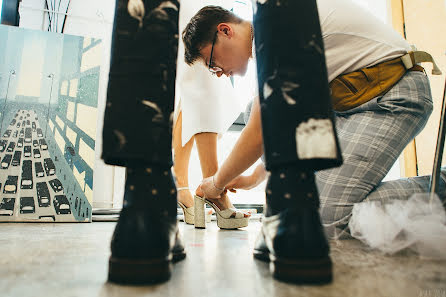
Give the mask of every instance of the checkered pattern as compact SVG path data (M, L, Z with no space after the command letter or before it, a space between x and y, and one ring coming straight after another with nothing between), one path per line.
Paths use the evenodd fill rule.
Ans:
M345 162L341 167L317 172L316 176L321 202L321 217L329 237L340 237L348 233L347 225L350 218L353 205L368 199L390 199L394 198L402 199L412 193L427 190L428 183L419 183L409 180L381 183L383 179L408 143L420 132L425 125L432 110L432 98L428 78L423 72L409 72L387 93L349 111L336 113L336 127L343 157ZM404 192L398 189L404 187Z
M392 181L383 182L379 184L377 190L370 193L364 201L380 201L384 203L387 203L395 199L408 200L414 193L425 193L429 191L430 181L431 176L429 174L428 176L424 176L408 178L404 178ZM438 191L441 200L445 201L446 191L446 167L443 167L441 171L441 175Z

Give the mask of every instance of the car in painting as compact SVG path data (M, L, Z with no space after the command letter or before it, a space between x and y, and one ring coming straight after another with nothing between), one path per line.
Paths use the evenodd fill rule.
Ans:
M37 199L39 207L46 207L50 206L51 200L51 199L48 187L46 183L47 182L40 182L36 184L37 195Z
M31 147L30 145L26 145L24 148L24 157L31 157Z
M33 147L35 147L39 146L39 142L37 140L33 140L32 145L33 143Z
M3 198L0 204L0 216L12 216L14 213L15 198Z
M35 176L38 177L44 177L45 175L43 167L41 162L36 162L34 163L35 167Z
M25 130L25 143L31 143L32 139L32 132L31 128L27 127Z
M36 132L36 124L33 120L32 125L32 131L35 132Z
M20 213L25 214L35 213L35 205L34 198L32 197L21 197L20 200Z
M16 143L12 141L11 141L8 146L7 148L7 152L13 152L16 145Z
M32 189L33 187L32 165L32 161L30 160L23 160L22 168L21 185L21 189Z
M41 156L40 150L38 149L33 149L33 152L34 158L40 158Z
M39 140L40 149L43 150L47 150L48 148L47 144L45 140L45 138L44 140L43 138Z
M69 201L65 195L56 195L53 202L56 213L57 214L70 214L71 212Z
M3 137L8 138L9 138L11 134L11 130L9 129L4 132Z
M3 189L3 193L6 194L16 194L17 192L17 190L18 176L13 176L9 175L5 183L5 185Z
M12 158L12 154L6 154L3 158L1 162L1 168L4 169L8 169L10 165Z
M24 139L23 138L19 138L18 142L17 143L17 147L23 147L24 143Z
M42 129L41 128L37 128L37 136L39 137L43 137Z
M0 140L0 152L4 152L7 146L8 141L6 140Z
M20 137L24 137L24 131L23 127L20 131L19 136Z
M51 158L45 158L44 161L44 167L46 175L49 176L55 175L56 171L56 169L54 163Z
M13 165L11 166L19 166L20 164L22 152L20 150L16 150L14 153L11 164Z
M19 137L18 136L18 132L19 131L15 130L12 137L15 138Z
M57 179L50 180L49 183L54 192L56 192L56 193L63 190L63 186L59 179L55 178Z

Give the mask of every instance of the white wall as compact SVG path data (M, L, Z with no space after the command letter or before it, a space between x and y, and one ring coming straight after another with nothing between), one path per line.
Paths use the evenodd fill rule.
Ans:
M111 41L115 4L115 0L73 0L70 4L66 21L64 32L66 34L98 38L102 39L103 54L100 75L100 81L98 95L98 112L95 159L94 174L94 190L93 207L120 207L122 203L122 198L124 190L124 169L119 167L109 166L104 163L100 158L102 149L102 132L109 70ZM47 31L48 25L48 12L44 12L45 4L45 0L22 0L19 10L20 14L20 27ZM60 11L64 13L68 2L67 0L63 0ZM60 33L64 14L59 14L59 24L58 28Z

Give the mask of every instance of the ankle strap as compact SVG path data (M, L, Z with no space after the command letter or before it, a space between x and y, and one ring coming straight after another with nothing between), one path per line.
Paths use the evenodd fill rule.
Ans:
M189 190L189 187L177 187L177 191L188 190Z

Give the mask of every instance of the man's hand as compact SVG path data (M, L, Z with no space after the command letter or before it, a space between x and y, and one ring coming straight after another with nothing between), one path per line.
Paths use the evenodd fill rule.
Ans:
M128 11L131 16L136 19L139 20L140 26L141 27L142 27L143 21L143 19L145 15L145 9L144 4L142 0L129 0L127 8L128 8Z
M235 193L237 188L238 189L249 190L259 185L266 178L267 174L267 173L263 164L259 164L255 169L251 176L239 176L235 178L226 185L226 189L230 191Z
M247 190L251 189L256 186L255 185L255 180L253 180L253 176L252 175L248 176L239 176L234 179L226 185L226 188L230 191L236 193L236 189L240 189Z
M213 176L207 178L206 179L205 177L196 191L196 195L202 197L214 199L221 198L221 194L226 191L224 189L220 190L215 187L213 179Z

